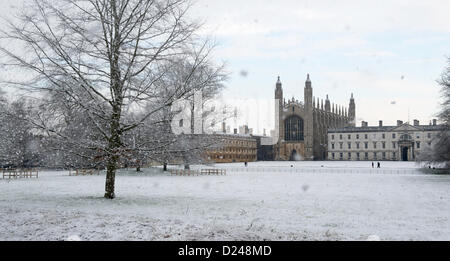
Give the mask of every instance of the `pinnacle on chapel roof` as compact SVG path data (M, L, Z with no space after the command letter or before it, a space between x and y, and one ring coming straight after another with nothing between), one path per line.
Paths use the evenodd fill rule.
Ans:
M311 82L310 75L311 74L307 74L307 82Z

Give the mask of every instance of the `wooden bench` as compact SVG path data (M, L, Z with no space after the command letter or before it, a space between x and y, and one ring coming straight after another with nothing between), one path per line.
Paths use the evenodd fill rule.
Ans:
M175 170L170 170L171 175L180 176L196 176L203 175L201 176L212 175L226 175L226 170L222 169L211 169L191 170L184 170L179 169Z
M82 169L78 170L78 169L74 171L70 170L69 172L69 176L77 176L98 175L100 174L100 172L99 170L91 169Z
M197 170L185 170L178 169L174 170L170 170L171 174L171 175L180 176L197 176L199 175L199 171Z
M16 170L14 169L3 169L2 172L3 175L2 176L3 179L7 178L10 179L14 178L15 179L19 178L19 176Z
M201 175L226 175L226 170L224 169L202 169L201 171Z
M2 172L2 177L3 179L7 178L10 179L15 178L13 179L24 178L39 178L39 174L38 170L32 169L3 169Z

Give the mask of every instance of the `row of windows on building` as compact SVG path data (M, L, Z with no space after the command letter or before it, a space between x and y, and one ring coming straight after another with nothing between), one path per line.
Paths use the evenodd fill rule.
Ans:
M364 137L364 139L369 139L369 134L354 134L356 138L357 139L361 139L359 138ZM331 135L331 139L334 140L335 140L336 137L334 136L338 136L340 140L343 140L344 135L342 134L338 134L340 135ZM396 133L392 133L392 139L396 139L397 138L397 134ZM352 139L352 134L347 134L347 139L350 140ZM427 133L427 138L431 139L432 138L432 134L431 133ZM384 132L383 134L381 134L382 139L386 139L386 135L387 136ZM373 134L373 138L376 138L376 135L378 134ZM417 135L416 138L420 139L420 135Z
M226 144L231 145L239 145L248 147L252 146L256 147L256 143L253 141L246 141L232 140L228 140L227 139Z
M256 149L245 149L229 148L224 148L217 150L221 152L238 153L256 153Z
M347 149L354 149L352 148L361 149L369 149L369 142L364 142L362 145L360 142L356 142L354 147L353 148L353 143L349 142L347 144ZM372 146L373 145L371 149L379 149L379 148L383 149L387 149L387 145L386 142L372 142ZM421 149L421 142L415 142L413 147L417 149ZM391 145L391 149L397 149L398 145L397 146L397 142L392 142ZM337 147L335 143L331 143L331 149L333 150L338 149L335 147ZM339 145L339 149L344 149L344 143L340 142ZM428 146L431 146L431 142L427 142ZM378 143L380 143L380 147L378 147Z
M347 153L347 159L351 159L362 160L362 159L367 160L369 159L369 154L368 152L362 153L358 152L356 153ZM378 159L383 160L387 160L389 155L385 152L377 153L379 152L373 152L373 159L376 160ZM331 158L334 160L338 159L343 161L344 157L344 153L331 153ZM391 159L396 160L397 160L397 154L396 152L392 152Z
M242 155L238 154L234 155L221 155L217 154L215 155L209 156L209 159L252 159L252 160L256 158L256 156L254 155Z

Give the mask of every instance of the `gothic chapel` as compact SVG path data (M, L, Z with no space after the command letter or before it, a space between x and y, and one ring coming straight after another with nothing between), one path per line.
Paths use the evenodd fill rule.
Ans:
M355 122L356 110L354 97L352 93L348 109L342 106L331 104L328 95L325 101L317 99L317 103L313 95L312 83L309 74L308 74L304 90L304 102L293 99L287 101L283 96L282 84L279 76L276 84L275 99L278 104L279 122L275 124L279 132L279 141L274 147L274 154L275 160L325 160L327 154L328 134L327 136L328 129L332 128L355 127Z

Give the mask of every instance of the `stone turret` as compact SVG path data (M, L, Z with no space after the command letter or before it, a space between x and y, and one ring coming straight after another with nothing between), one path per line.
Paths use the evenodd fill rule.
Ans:
M331 105L328 94L326 97L325 109L327 112L331 112Z
M312 107L312 83L310 77L310 76L308 73L307 78L305 85L304 96L304 101L305 107Z
M349 109L348 116L350 120L349 125L353 127L357 126L356 125L356 109L355 100L352 92L349 107Z
M280 76L278 76L278 79L276 85L275 95L275 99L276 103L278 100L278 106L276 107L278 111L278 122L274 123L276 124L275 128L279 131L278 136L279 134L279 141L283 140L284 138L284 131L283 116L282 118L284 105L286 103L285 99L283 97L283 91Z
M308 73L307 78L304 90L304 99L305 117L304 121L305 125L305 134L304 138L305 142L305 159L308 160L312 160L313 158L313 114L312 99L313 93L312 86L312 82L310 78L310 75Z
M283 102L283 94L282 85L279 75L278 78L276 85L275 95L275 99L279 99L281 103L282 100Z

